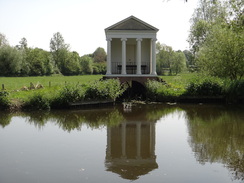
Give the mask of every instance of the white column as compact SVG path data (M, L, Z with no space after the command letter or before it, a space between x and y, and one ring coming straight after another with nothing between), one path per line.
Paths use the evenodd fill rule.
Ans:
M111 75L112 74L111 71L111 43L112 39L111 38L107 38L107 70L106 75Z
M136 39L137 43L137 70L136 74L141 75L141 43L142 39L141 38L137 38L139 39Z
M125 38L123 38L121 39L122 43L122 69L121 73L122 75L126 75L126 43L127 39Z
M157 75L156 70L156 40L158 39L154 38L152 39L151 40L151 65L150 72L151 70L150 74L153 75Z
M139 159L141 159L141 122L137 122L136 127L136 142L137 150L137 154L136 158Z
M122 158L126 158L126 123L122 123L122 129L121 127L122 132L121 136L122 135L121 139L122 141L122 145L121 143L122 147Z

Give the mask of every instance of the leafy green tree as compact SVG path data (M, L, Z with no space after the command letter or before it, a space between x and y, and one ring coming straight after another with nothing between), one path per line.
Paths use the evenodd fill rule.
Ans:
M161 49L157 55L157 73L160 74L164 75L165 74L164 71L166 69L168 69L170 74L172 74L171 66L172 66L174 52L172 48L172 47L164 45L161 45Z
M240 79L243 77L244 73L244 31L237 33L227 27L224 27L220 25L213 27L211 34L207 38L205 42L201 48L198 54L198 59L197 59L199 67L204 71L211 75L221 77L229 78L232 80Z
M20 41L18 46L17 44L16 47L19 51L22 56L22 60L21 69L20 75L25 76L29 75L30 70L28 61L27 60L28 51L29 53L30 49L28 47L27 39L23 37Z
M7 45L6 45L0 48L0 75L3 76L15 76L19 75L21 68L22 60L22 56L19 51L15 48L11 47Z
M55 67L57 67L61 73L64 71L64 65L66 58L67 60L69 49L69 45L65 43L63 36L62 37L61 33L57 32L58 33L53 34L53 38L51 38L50 45L50 52L52 53L54 64L55 62Z
M67 59L65 59L62 70L64 75L78 75L80 73L81 69L80 63L79 58L80 60L79 54L76 52L68 52L68 54Z
M99 62L97 63L102 62L106 61L106 53L104 49L100 47L99 47L94 51L93 56L94 62Z
M172 61L171 68L172 72L176 74L176 75L186 69L186 58L183 52L179 51L178 51L174 53Z
M230 25L233 29L233 30L238 32L239 31L243 31L244 27L244 12L243 14L244 8L244 1L242 0L229 0L227 5L228 15L228 20L227 20L230 24Z
M244 67L243 52L244 18L243 12L244 2L241 0L234 1L232 0L218 1L212 2L209 0L201 0L202 4L195 12L192 19L192 24L191 31L189 37L190 43L192 47L192 50L195 55L198 66L201 70L213 76L229 78L233 80L239 79L243 77Z
M212 24L216 24L224 21L227 17L226 8L221 1L217 0L214 1L210 0L199 0L199 4L194 13L191 20L191 24L190 33L188 39L189 42L192 50L195 55L199 50L199 49L204 42L206 38L211 31Z
M21 50L26 50L28 47L27 40L24 36L19 42L19 45L16 45L17 48Z
M187 67L195 65L195 63L194 56L192 52L188 50L184 50L183 52L186 58L186 65Z
M52 74L53 70L53 66L50 60L50 53L41 49L37 48L33 49L29 49L27 55L26 60L29 70L28 75L33 76L37 76L48 75Z
M103 62L99 63L93 63L93 74L105 74L106 72L106 62Z
M91 57L84 55L86 56L82 56L80 59L81 70L82 74L92 74L93 72L93 66L92 68L93 63L93 59Z

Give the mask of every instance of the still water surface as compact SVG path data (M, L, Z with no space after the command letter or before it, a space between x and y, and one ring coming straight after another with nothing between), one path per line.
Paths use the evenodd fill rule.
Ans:
M96 183L100 182L109 183L137 182L144 183L219 183L244 182L244 107L231 107L212 105L188 105L170 106L157 104L155 105L137 105L128 110L124 110L122 106L108 107L96 109L43 112L21 113L13 114L0 111L0 183Z

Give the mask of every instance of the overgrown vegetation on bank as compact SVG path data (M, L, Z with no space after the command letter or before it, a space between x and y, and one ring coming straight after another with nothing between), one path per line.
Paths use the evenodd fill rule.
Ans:
M7 91L0 91L0 108L5 109L9 108L11 109L18 108L20 109L43 110L59 108L67 108L70 104L74 103L79 102L79 103L93 101L109 101L113 102L127 89L120 84L119 80L113 79L109 80L102 80L98 81L96 80L92 82L83 84L67 84L62 87L44 88L34 90L22 91L18 92L23 94L19 95L12 95L12 99ZM19 102L16 104L16 100Z
M112 102L119 98L127 88L117 80L99 80L93 79L86 82L68 82L61 85L57 85L50 87L45 87L37 89L30 89L25 91L17 90L0 90L0 109L20 109L45 110L59 108L66 108L73 103L108 101ZM163 77L166 81L165 83L156 81L148 81L146 84L146 100L152 102L156 101L159 102L181 101L178 99L205 98L220 98L228 103L234 103L239 102L239 99L243 100L244 96L244 80L235 81L227 80L223 80L213 77L206 77L193 75L189 76L188 74L180 76Z
M156 81L149 81L146 83L147 93L147 99L151 101L174 101L178 99L185 98L221 98L228 103L236 103L239 98L243 100L244 96L244 80L237 80L233 81L229 80L222 80L218 78L214 77L207 77L199 76L191 79L189 81L185 86L168 83L163 83Z

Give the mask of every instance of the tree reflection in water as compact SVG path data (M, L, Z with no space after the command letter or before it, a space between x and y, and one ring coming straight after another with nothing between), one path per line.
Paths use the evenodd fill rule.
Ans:
M244 125L244 118L243 107L238 107L233 108L220 106L199 106L194 108L190 107L183 107L187 114L189 137L189 143L192 149L195 154L196 159L202 164L209 162L211 163L216 162L224 164L228 168L232 174L233 179L240 180L244 180Z
M185 111L185 115L189 134L189 144L195 155L196 160L202 164L209 162L211 163L216 162L221 163L229 169L234 179L244 181L244 116L244 107L233 107L206 105L180 105L176 106L154 105L139 105L132 108L131 112L127 112L123 110L122 105L118 106L85 110L47 111L46 112L40 111L21 113L14 113L0 112L0 125L3 129L10 124L12 117L21 116L25 118L27 122L34 125L38 128L43 128L48 123L53 123L57 125L65 131L71 132L73 130L81 130L83 125L93 129L100 128L107 128L107 145L105 161L106 170L117 174L126 179L135 180L141 176L147 174L158 167L155 151L155 128L156 121L162 117L172 113L176 110L180 110Z

